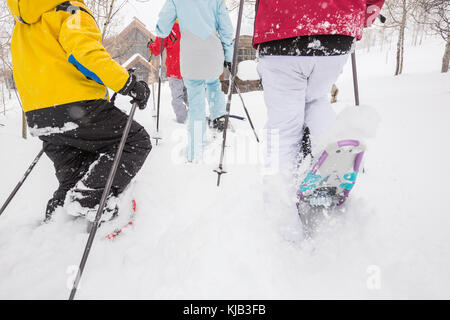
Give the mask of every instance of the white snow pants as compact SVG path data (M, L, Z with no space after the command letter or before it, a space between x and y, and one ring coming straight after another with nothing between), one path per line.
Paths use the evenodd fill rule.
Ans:
M267 210L278 224L283 235L290 240L301 240L303 236L303 230L296 206L296 188L293 172L300 149L304 126L310 127L311 139L314 146L314 139L332 124L335 119L335 113L331 107L329 95L332 86L341 72L348 58L349 54L337 56L262 56L258 65L258 71L262 79L264 90L264 97L267 108L267 115L264 168L264 197Z

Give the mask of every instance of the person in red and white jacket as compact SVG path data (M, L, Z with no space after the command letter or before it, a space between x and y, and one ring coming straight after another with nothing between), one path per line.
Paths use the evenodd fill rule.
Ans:
M173 27L170 35L163 40L163 48L165 48L167 52L166 65L166 75L168 78L172 96L172 104L176 117L178 123L185 123L187 118L188 106L188 101L187 90L184 84L180 71L180 45L181 35L178 22L176 22ZM149 41L149 49L153 55L158 56L161 52L161 38L157 37L155 41Z
M264 169L264 197L267 210L274 215L283 236L292 241L301 241L304 237L303 230L296 206L296 194L294 171L304 155L312 151L305 148L304 132L308 133L314 154L314 144L321 133L331 125L336 118L328 97L330 89L337 79L347 61L355 40L361 40L364 27L370 26L378 16L385 0L258 0L256 4L253 45L259 51L260 59L258 66L264 89L264 97L267 108L267 133Z

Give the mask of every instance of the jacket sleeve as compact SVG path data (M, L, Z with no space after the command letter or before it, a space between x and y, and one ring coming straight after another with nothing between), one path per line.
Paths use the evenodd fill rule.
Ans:
M156 28L157 36L161 38L165 38L168 37L171 31L176 20L177 16L175 5L172 0L167 0L160 12Z
M112 59L110 55L102 45L102 35L93 17L85 11L80 10L74 14L71 14L63 23L60 30L59 38L59 42L65 51L69 62L73 64L81 72L86 76L108 87L118 93L126 84L130 77L126 69Z
M367 0L366 3L366 26L372 24L376 19L380 13L383 6L385 2L385 0Z
M156 56L158 56L160 55L161 47L161 38L159 37L158 36L154 42L150 44L149 48L152 54ZM165 47L165 43L163 43L164 48Z
M383 6L385 2L385 0L367 0L367 7L372 6L370 5L375 5L379 7L380 11Z
M233 56L234 47L233 42L233 28L226 5L224 0L218 0L218 11L217 24L219 36L223 47L226 62L232 62Z

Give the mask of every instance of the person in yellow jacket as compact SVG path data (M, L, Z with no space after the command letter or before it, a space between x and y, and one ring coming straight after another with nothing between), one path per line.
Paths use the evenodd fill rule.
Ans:
M114 61L102 45L102 35L92 14L83 1L39 0L6 0L9 8L16 21L11 44L14 77L31 134L41 138L46 155L53 161L59 186L47 205L46 220L50 220L57 207L64 206L69 214L86 216L91 221L95 215L95 208L99 203L114 156L128 118L126 114L120 111L109 98L107 87L118 93L131 96L141 109L145 108L150 95L148 85L143 81L137 81L136 77ZM141 125L133 121L108 203L113 204L114 198L122 192L141 168L151 149L150 137ZM102 219L107 220L116 215L118 208L114 205L109 205Z

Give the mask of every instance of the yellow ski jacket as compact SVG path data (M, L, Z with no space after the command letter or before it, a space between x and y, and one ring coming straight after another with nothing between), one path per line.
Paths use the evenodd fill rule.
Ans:
M14 78L22 101L24 112L87 100L110 99L106 87L118 92L125 86L129 78L127 70L114 61L102 45L102 36L94 18L82 0L78 1L46 0L7 0L9 8L16 21L12 39L11 48Z

